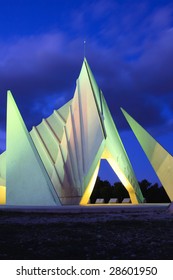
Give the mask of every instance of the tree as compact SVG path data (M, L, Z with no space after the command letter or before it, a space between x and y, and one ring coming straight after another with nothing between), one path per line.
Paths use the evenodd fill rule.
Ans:
M128 192L121 182L116 182L115 184L114 182L113 191L113 197L118 198L118 202L120 203L124 200L122 199L129 197L129 193Z
M118 198L118 202L120 203L124 200L122 199L129 197L129 193L128 192L121 182L116 182L112 187L110 183L108 180L103 181L99 178L101 177L97 177L97 179L91 195L90 198L90 203L95 203L96 199L99 198L103 198L105 203L109 202L110 198ZM171 202L166 192L163 187L159 187L158 183L153 184L153 185L148 181L145 179L140 182L139 183L142 193L147 203L167 203Z
M105 180L107 181L101 181L101 185L100 194L103 199L104 197L104 202L107 203L108 203L112 195L112 187L109 181Z

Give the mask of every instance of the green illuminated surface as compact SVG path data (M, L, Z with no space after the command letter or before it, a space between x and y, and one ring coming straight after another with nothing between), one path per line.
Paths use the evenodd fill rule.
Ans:
M61 205L45 169L36 150L31 138L26 128L18 109L12 96L11 92L8 92L7 109L7 139L6 162L6 176L7 198L7 204L10 205L57 205Z
M173 158L156 140L141 126L124 110L122 108L122 111L124 115L135 135L144 151L148 158L156 173L167 193L171 201L173 201Z

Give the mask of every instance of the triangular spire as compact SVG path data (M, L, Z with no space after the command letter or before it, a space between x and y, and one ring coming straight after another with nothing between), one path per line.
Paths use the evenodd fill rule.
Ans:
M7 166L6 175L7 197L7 204L10 205L47 206L60 205L59 200L47 173L38 154L31 138L27 130L16 104L10 91L8 91L7 106L7 139L6 162Z
M89 139L88 142L84 142L83 156L86 161L85 166L89 168L90 165L90 170L86 168L85 171L88 170L88 174L86 175L85 180L86 182L88 179L88 185L91 190L91 180L94 180L95 176L91 178L89 174L95 174L95 169L96 171L98 166L101 158L105 158L109 163L120 179L129 192L131 197L132 203L136 203L143 202L144 200L137 181L134 174L133 170L120 137L113 120L102 92L98 87L95 79L87 61L85 57L82 67L77 83L77 90L75 94L74 99L78 96L79 103L78 107L80 108L81 114L82 127L84 127L82 139ZM89 192L86 190L87 194L89 198Z
M156 173L160 180L168 195L172 202L173 200L173 158L156 140L140 125L123 109L121 109L126 119L134 133L144 151L148 158Z

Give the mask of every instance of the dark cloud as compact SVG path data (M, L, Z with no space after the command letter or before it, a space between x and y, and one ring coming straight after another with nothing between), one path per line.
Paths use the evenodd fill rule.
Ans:
M28 38L24 38L7 47L6 53L3 57L0 69L1 77L0 79L2 96L4 96L4 103L7 89L11 89L20 108L29 126L34 125L34 118L38 122L40 118L51 113L51 110L62 105L70 99L73 95L75 87L75 81L79 74L82 61L82 54L78 57L78 49L82 48L80 41L76 41L70 42L69 47L72 50L68 56L65 51L66 45L66 39L56 34L50 34L37 37ZM154 45L143 54L136 62L130 63L121 59L121 56L115 53L114 49L105 49L96 42L90 43L88 47L92 50L88 55L88 61L99 85L103 91L106 99L115 118L121 127L120 107L124 107L128 109L138 117L139 121L145 119L144 124L155 124L164 121L161 114L161 104L156 97L169 92L173 89L171 78L173 69L171 61L172 57L172 50L169 46L169 39L167 50L163 50L167 45L161 37L157 45Z
M80 68L79 58L77 55L69 56L65 50L66 46L66 39L60 34L45 34L47 35L39 36L27 37L20 39L14 43L1 45L6 51L2 52L0 56L1 63L0 68L0 87L1 101L5 107L6 101L6 92L9 88L11 90L21 111L25 116L27 123L31 124L29 120L31 117L31 112L36 111L32 109L38 107L38 103L45 105L46 108L39 111L37 110L37 115L47 111L50 113L48 109L52 108L54 102L54 106L62 105L62 101L58 102L63 98L65 102L72 97L76 79ZM72 44L71 49L75 48ZM70 53L74 54L76 53L72 52Z
M0 137L4 140L5 124L6 90L11 90L26 123L29 129L40 122L42 118L51 114L54 108L58 108L71 99L74 93L77 78L79 74L83 58L83 42L86 38L86 56L96 79L104 94L116 124L120 130L129 128L119 108L123 106L134 118L146 128L151 128L166 127L168 131L172 129L173 111L173 84L172 80L173 74L173 24L172 20L173 12L172 4L151 8L148 1L136 1L132 4L128 1L123 4L117 1L110 0L95 1L88 1L69 12L69 21L65 20L66 32L61 26L55 31L35 35L19 36L7 41L0 40L0 102L1 106L0 117Z
M149 46L148 46L143 54L135 64L134 62L133 69L134 79L136 83L136 88L141 91L143 88L143 90L157 94L162 94L166 92L173 91L173 85L172 81L173 71L173 47L172 49L173 41L173 29L169 29L161 34L161 37Z

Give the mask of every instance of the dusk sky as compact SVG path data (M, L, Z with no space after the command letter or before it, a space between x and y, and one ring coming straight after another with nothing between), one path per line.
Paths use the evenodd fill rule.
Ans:
M173 154L173 1L145 0L138 1L108 0L88 1L44 0L0 0L0 153L5 150L6 100L7 89L11 90L28 129L31 130L32 126L40 123L43 117L47 117L53 112L73 97L77 79L82 65L84 53L83 43L86 39L86 57L98 84L102 90L112 114L116 125L128 154L138 180L147 179L153 183L158 180L123 115L120 109L121 106L144 127L169 153ZM100 174L103 178L111 181L117 181L112 172L103 165Z

